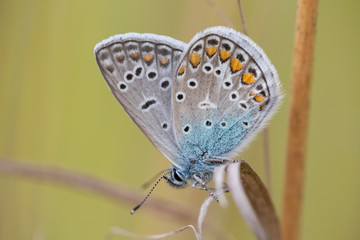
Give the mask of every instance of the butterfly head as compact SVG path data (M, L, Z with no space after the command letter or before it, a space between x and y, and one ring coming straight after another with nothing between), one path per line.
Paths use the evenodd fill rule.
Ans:
M175 167L174 166L171 172L169 177L166 177L167 182L173 187L176 188L182 188L187 186L189 178L188 179L187 174L183 173L185 172Z
M189 164L184 166L185 167L181 169L175 166L172 167L168 177L164 177L171 186L177 188L182 188L194 183L199 184L205 184L209 182L212 178L212 174L215 166L219 166L219 162L200 160L194 160L189 162ZM210 158L205 160L211 160ZM220 162L221 164L225 162Z

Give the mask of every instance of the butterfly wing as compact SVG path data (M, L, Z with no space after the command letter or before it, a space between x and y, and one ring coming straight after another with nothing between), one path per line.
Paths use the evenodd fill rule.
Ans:
M244 35L226 27L214 27L205 30L195 36L184 51L174 76L173 97L173 103L175 134L178 144L186 158L195 159L226 157L232 157L264 126L279 104L281 97L280 83L275 69L261 48L256 45L253 41Z
M180 56L185 46L183 42L168 37L151 34L127 33L114 36L101 42L96 45L94 51L97 63L104 78L111 91L126 112L135 123L144 133L158 150L173 163L178 155L179 149L175 139L173 127L173 118L171 100L171 95L172 77Z

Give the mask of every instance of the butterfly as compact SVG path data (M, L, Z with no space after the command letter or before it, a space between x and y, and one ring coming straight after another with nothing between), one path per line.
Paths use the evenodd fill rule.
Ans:
M211 179L214 168L220 164L228 163L266 124L278 107L281 99L281 87L277 72L262 49L248 37L232 29L220 26L206 29L195 36L188 44L170 37L153 34L127 33L113 36L97 44L94 51L98 66L112 93L132 120L137 125L153 144L172 164L167 180L169 184L175 187L184 187L190 184L197 188L205 187Z

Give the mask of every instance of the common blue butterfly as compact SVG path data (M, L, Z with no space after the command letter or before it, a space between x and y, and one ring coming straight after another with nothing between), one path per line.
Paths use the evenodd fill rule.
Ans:
M170 176L166 178L173 187L183 187L191 183L196 187L201 186L206 188L206 183L211 180L213 169L220 164L227 163L264 127L277 108L281 98L281 87L276 70L261 48L245 35L225 27L211 27L199 33L187 44L169 37L151 34L127 33L113 36L97 44L94 51L99 68L111 91L127 113L153 144L172 164Z

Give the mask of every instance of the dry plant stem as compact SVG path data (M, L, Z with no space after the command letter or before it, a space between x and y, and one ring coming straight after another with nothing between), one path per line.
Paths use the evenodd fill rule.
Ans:
M271 195L272 190L271 173L271 165L269 141L268 129L269 128L265 127L262 133L263 144L263 148L264 158L263 157L264 163L264 175L266 186L270 195ZM242 9L241 0L237 0L241 22L243 30L244 35L248 35L244 14Z
M58 184L62 184L68 187L84 190L109 198L122 204L126 203L132 206L132 207L142 201L145 195L140 195L118 184L111 183L89 175L58 167L41 166L37 164L32 164L12 161L0 158L0 176L5 175L25 178ZM152 199L142 208L152 211L153 214L159 216L164 219L174 220L178 222L196 222L197 217L198 216L184 206L171 202L158 199ZM219 239L225 239L225 236L230 235L221 226L214 222L208 220L205 229Z
M269 146L269 132L267 127L263 129L263 141L264 167L264 177L266 186L269 193L271 196L272 190L271 171L270 149Z
M242 9L241 1L239 0L237 0L239 11L242 25L243 31L243 33L246 35L248 35L247 29L244 16Z
M219 8L214 4L212 0L206 0L207 4L211 7L226 24L229 27L235 29L234 25L232 23L227 17L221 10L220 8Z
M96 193L102 196L105 196L115 201L132 205L137 205L145 196L136 194L132 191L121 186L96 178L92 176L58 167L47 167L34 164L22 163L0 159L0 175L5 175L25 177L56 183L60 183L67 186ZM191 221L195 223L197 216L182 206L174 205L176 204L158 200L149 202L145 208L151 210L156 214L168 219L174 219L187 222Z
M303 190L306 150L306 146L308 119L310 96L310 85L312 73L315 35L317 14L318 0L299 0L297 10L294 57L293 61L292 80L290 118L287 155L284 196L283 201L282 228L282 234L283 240L295 240L299 239Z

